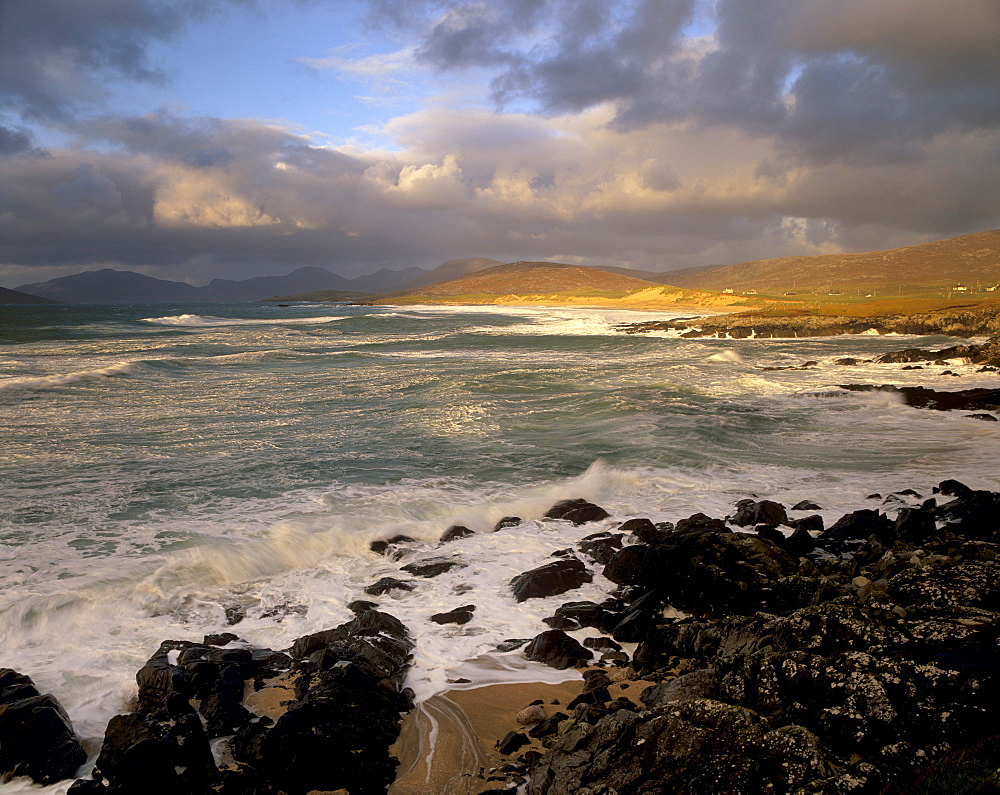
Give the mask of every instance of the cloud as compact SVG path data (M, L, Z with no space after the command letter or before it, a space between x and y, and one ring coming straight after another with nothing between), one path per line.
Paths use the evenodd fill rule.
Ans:
M423 31L418 56L441 71L480 68L492 73L492 96L500 106L527 103L550 116L581 111L609 102L617 108L612 123L627 130L658 123L692 122L704 126L733 125L753 135L774 137L788 157L878 159L897 150L905 157L910 142L956 130L997 129L1000 119L1000 19L995 0L958 0L946 8L935 0L845 0L833 3L820 0L719 0L713 4L688 0L634 0L615 4L561 0L497 0L493 2L451 2L442 13L435 4L419 3L405 15L395 3L375 3L386 19ZM690 31L699 20L708 20L711 29L694 36Z
M71 145L41 153L18 125L0 126L0 273L20 273L58 263L82 267L111 264L177 278L271 274L311 263L351 274L477 255L505 260L542 259L660 269L779 256L890 247L1000 226L1000 18L993 0L955 0L945 14L937 0L628 0L618 3L589 0L370 0L369 22L394 28L400 46L390 55L372 56L341 48L308 64L378 81L405 79L418 64L424 76L482 82L487 107L437 100L388 122L378 131L389 149L322 146L290 127L253 120L184 117L168 113L74 117ZM64 121L99 99L105 78L153 81L163 78L146 56L146 43L178 33L186 14L207 14L208 2L82 1L49 32L41 22L56 0L14 5L27 40L16 45L36 70L15 72L5 102L26 117Z
M216 11L222 4L203 0L31 0L27 2L4 2L0 8L0 107L17 113L27 120L48 122L69 120L85 108L97 106L109 96L104 82L109 79L121 79L143 83L160 84L166 80L166 73L149 59L147 49L150 42L168 39L178 34L188 22Z
M386 129L403 151L337 151L280 127L245 120L181 119L166 115L92 120L86 133L102 140L102 150L68 149L40 158L27 152L0 158L0 180L13 188L0 197L0 261L23 270L56 262L147 269L174 278L283 272L304 264L327 266L349 275L384 267L433 265L455 256L485 255L503 259L557 259L590 264L615 263L657 269L802 253L823 253L861 245L900 244L984 229L1000 215L996 189L1000 136L958 131L940 135L921 150L921 169L902 159L874 165L837 161L805 165L782 158L782 142L723 125L707 129L694 123L652 123L636 130L614 126L616 106L610 105L546 119L531 115L431 109L394 120Z

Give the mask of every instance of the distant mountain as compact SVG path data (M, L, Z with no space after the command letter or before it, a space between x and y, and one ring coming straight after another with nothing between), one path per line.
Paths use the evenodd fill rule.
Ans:
M184 283L158 279L129 271L117 271L110 268L94 271L88 271L39 283L17 287L19 291L66 303L155 303L198 302L207 300L201 289Z
M411 267L400 270L381 269L371 274L362 275L349 280L350 290L365 293L374 293L401 288L420 278L428 270L418 267Z
M685 274L677 273L668 274L673 285L714 291L731 290L738 291L755 290L766 293L845 292L851 290L926 288L951 288L960 284L972 290L978 281L983 287L1000 283L1000 229L900 248L873 252L791 257L747 262Z
M284 276L257 277L244 280L215 279L201 289L207 297L201 300L226 302L256 301L268 296L323 290L352 290L352 281L322 268L314 267L302 267Z
M400 276L393 279L390 272L381 272L381 278L360 277L350 280L321 268L304 267L284 276L258 277L243 280L215 279L206 286L198 287L180 282L158 279L133 272L108 269L84 272L43 282L20 286L18 290L39 297L66 303L100 303L250 302L278 295L286 295L320 290L325 291L336 290L365 294L375 290L355 287L355 282L366 280L383 285L375 289L391 289L423 269L413 269L398 272Z
M518 262L483 269L459 278L377 296L374 300L388 299L394 302L400 299L421 298L447 298L459 296L487 296L557 294L583 295L597 293L621 293L658 285L653 282L621 274L568 264L543 262Z
M49 304L58 303L58 301L33 295L18 291L0 287L0 304Z
M410 290L429 285L456 279L488 269L503 265L500 261L482 257L472 257L474 258L454 259L450 260L428 271L421 269L422 273L408 281L398 285L397 290Z

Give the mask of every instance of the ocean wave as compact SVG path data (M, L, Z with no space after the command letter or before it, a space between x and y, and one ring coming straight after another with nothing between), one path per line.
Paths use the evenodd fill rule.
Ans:
M23 378L13 378L0 381L0 391L14 392L21 391L33 391L69 385L77 383L130 375L140 372L146 365L142 362L122 362L113 365L61 374Z
M190 327L192 328L226 326L254 325L327 323L346 319L346 316L324 316L304 318L226 318L193 314L181 314L154 318L143 318L142 322L159 325Z

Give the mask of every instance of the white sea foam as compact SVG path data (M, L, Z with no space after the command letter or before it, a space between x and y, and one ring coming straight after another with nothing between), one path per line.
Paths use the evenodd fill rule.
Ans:
M76 383L105 379L133 374L137 373L143 369L143 364L139 362L120 362L111 365L66 373L20 378L7 378L0 381L0 390L7 391L28 391L39 390L70 385Z
M183 314L151 318L142 318L143 322L159 325L189 327L207 327L253 325L296 324L304 324L327 323L346 319L347 316L326 316L303 318L227 318L211 316L203 316L195 314Z

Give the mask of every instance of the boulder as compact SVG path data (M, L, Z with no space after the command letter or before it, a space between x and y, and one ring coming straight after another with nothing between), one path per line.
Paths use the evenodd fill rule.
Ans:
M561 501L545 512L544 518L565 520L577 525L601 520L611 517L609 513L602 508L581 498Z
M531 598L538 598L555 595L577 588L592 581L593 577L581 560L573 559L560 559L514 577L510 583L515 598L519 603Z
M470 536L476 534L470 529L460 525L453 525L446 530L442 535L440 539L440 543L446 543L461 538Z
M768 500L755 501L751 500L741 500L737 505L737 513L731 518L732 523L742 527L759 524L778 525L786 525L788 521L786 510L781 504Z
M624 535L617 533L603 532L587 536L579 542L578 547L582 553L586 555L596 562L602 565L606 564L617 550L621 549L623 545Z
M476 606L474 605L466 605L447 612L435 614L430 617L431 621L442 625L451 623L452 624L464 625L472 619Z
M674 533L681 534L692 532L715 532L726 533L731 532L727 527L723 520L710 517L702 513L696 513L689 517L680 520L675 524Z
M402 534L398 534L389 538L373 540L368 547L375 553L386 555L390 553L393 548L401 544L410 543L416 541L413 538Z
M63 707L52 695L39 693L30 678L11 669L0 669L0 781L19 776L27 776L38 784L47 785L74 776L77 770L86 760L86 755Z
M414 575L426 578L430 578L435 577L457 568L462 568L468 565L460 561L452 559L437 558L423 561L418 561L402 566L402 570Z
M500 519L493 528L491 532L496 532L502 529L520 525L523 521L520 517L508 516Z
M572 667L591 660L593 656L592 652L561 630L548 630L538 635L528 643L525 649L525 656L530 660L541 662L551 667L561 670Z
M392 590L398 590L411 591L415 588L412 583L387 576L382 578L375 583L364 588L364 592L369 595L378 596L383 595Z

